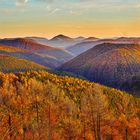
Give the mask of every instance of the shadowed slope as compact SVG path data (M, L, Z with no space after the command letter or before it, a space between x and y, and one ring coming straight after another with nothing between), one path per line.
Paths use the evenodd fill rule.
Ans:
M107 43L99 45L95 47L82 54L70 61L61 66L59 69L65 71L71 72L82 75L89 79L89 80L94 81L110 86L125 90L131 91L131 90L129 86L129 81L131 76L137 74L140 70L140 47L139 45L129 44L112 44Z

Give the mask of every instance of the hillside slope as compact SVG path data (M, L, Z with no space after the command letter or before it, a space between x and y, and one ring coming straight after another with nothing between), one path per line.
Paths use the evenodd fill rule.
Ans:
M7 74L0 73L0 91L1 101L0 108L1 112L0 129L0 135L2 139L9 139L9 137L12 139L32 139L35 135L35 140L41 139L48 140L48 131L52 140L73 140L77 139L82 140L83 138L87 140L95 140L96 136L98 140L101 137L104 140L116 139L117 140L123 140L128 137L132 140L139 138L140 115L140 99L121 91L103 86L95 83L79 79L66 76L58 76L47 72L39 71L30 72L11 74L13 73ZM8 129L12 129L9 133L5 133ZM96 133L100 133L100 137L96 135Z
M44 56L41 55L30 51L29 50L25 50L20 48L3 45L0 44L0 54L8 55L17 57L22 59L26 59L27 60L32 61L39 64L52 68L59 66L61 63L59 62L54 58L48 55Z
M31 39L25 38L15 38L13 39L4 39L0 40L0 44L3 45L15 47L26 50L38 55L43 59L44 57L47 61L47 57L48 58L51 64L51 59L53 59L53 61L56 61L52 67L56 67L56 63L57 65L57 66L69 60L73 57L69 52L63 49L57 48L51 46L45 45L40 44L35 41Z
M130 84L130 86L132 89L135 95L139 95L140 91L140 73L137 74L133 76L132 76Z
M71 72L84 76L88 79L92 81L95 81L103 84L109 86L117 88L124 90L130 91L132 90L129 85L130 80L131 81L130 77L137 74L140 70L140 47L139 45L129 44L117 44L103 43L105 44L98 45L89 50L66 63L59 68L59 70Z
M23 71L36 70L44 70L47 69L45 70L49 69L48 70L50 69L46 67L33 62L22 59L20 59L16 57L5 55L1 55L0 53L0 72L19 72Z

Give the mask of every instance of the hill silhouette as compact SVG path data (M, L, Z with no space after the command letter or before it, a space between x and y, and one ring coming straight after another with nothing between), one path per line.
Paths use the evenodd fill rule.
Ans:
M98 82L105 85L117 88L124 90L131 91L131 89L129 85L130 77L137 74L139 72L140 68L140 47L139 45L131 44L117 44L105 43L96 46L66 63L62 65L59 69L60 70L71 72L84 76L88 79L92 81Z

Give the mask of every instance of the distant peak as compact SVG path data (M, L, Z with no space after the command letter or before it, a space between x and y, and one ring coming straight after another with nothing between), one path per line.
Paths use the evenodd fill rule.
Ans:
M130 39L128 40L133 39L140 39L140 37L120 37L116 39L121 40Z
M60 34L55 37L69 37L64 35L62 35L64 34Z
M35 43L37 42L30 38L16 38L14 39L13 40L13 41L23 43L31 43L29 44L34 43Z
M98 40L100 38L93 37L89 37L84 40L89 41Z
M48 39L44 37L32 36L28 36L30 37L25 37L25 39L46 39L46 40Z
M62 34L60 34L56 36L51 39L52 40L60 40L58 39L62 40L67 39L67 40L71 40L72 38L69 37Z
M85 38L86 37L78 36L80 37L76 37L75 40L84 40Z

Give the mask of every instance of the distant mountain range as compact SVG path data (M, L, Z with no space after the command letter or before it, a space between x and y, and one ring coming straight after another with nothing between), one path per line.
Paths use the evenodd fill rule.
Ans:
M116 88L124 90L131 91L131 88L129 84L131 83L131 77L135 75L140 72L140 45L130 44L121 44L103 43L92 48L82 54L81 54L68 62L67 62L60 67L59 70L70 72L81 75L92 81Z
M131 38L124 37L112 39L113 38L107 39L101 39L93 37L88 37L90 38L87 38L78 43L75 44L67 47L65 48L74 55L76 56L88 50L89 49L90 49L95 46L99 44L105 43L109 43L122 44L140 44L140 38L131 37Z
M66 48L83 42L95 41L99 43L129 43L133 44L136 43L140 43L140 37L123 37L109 38L101 39L103 38L91 37L86 37L80 36L75 38L71 38L71 37L60 34L61 35L58 35L54 37L51 39L44 38L40 37L27 37L25 38L32 39L37 42L41 44L53 46L61 48Z
M72 38L61 34L59 35L58 35L49 40L46 38L42 38L38 37L40 38L34 37L27 37L30 39L34 39L32 40L36 41L41 44L46 45L54 46L58 48L64 48L68 46L73 45L80 42L86 38L82 37Z
M58 48L50 46L40 44L37 42L31 39L23 38L17 38L13 39L2 39L0 40L0 44L3 45L10 46L10 47L22 49L22 52L24 49L24 53L23 51L21 55L21 51L21 50L17 52L16 51L16 55L20 52L19 58L21 56L23 59L23 57L29 60L31 60L38 63L49 67L54 68L69 60L74 56L69 53L69 52L61 48ZM26 53L25 51L26 49ZM28 55L29 54L31 55Z
M39 37L12 38L6 39L0 39L0 71L7 72L14 71L18 71L42 69L50 69L62 71L70 72L70 73L85 77L89 80L103 84L112 87L132 92L139 95L139 82L138 78L140 74L140 37L127 37L111 38L103 39L94 37L90 37L86 38L81 36L76 38L72 38L61 34L50 39Z
M99 38L93 37L89 37L87 38L86 38L82 41L95 41L99 40Z

